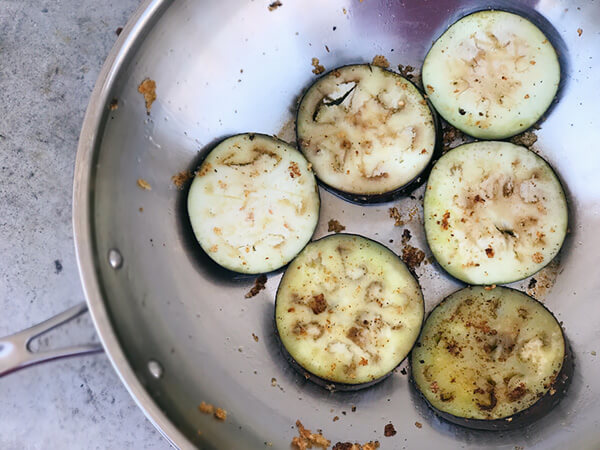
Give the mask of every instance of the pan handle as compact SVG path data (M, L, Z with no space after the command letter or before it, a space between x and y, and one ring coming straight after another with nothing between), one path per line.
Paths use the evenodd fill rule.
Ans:
M53 329L75 318L88 311L87 304L83 302L45 321L19 332L6 337L0 337L0 378L11 373L29 366L44 362L67 357L91 354L103 351L102 344L89 344L39 352L33 352L30 347L33 339L48 332Z

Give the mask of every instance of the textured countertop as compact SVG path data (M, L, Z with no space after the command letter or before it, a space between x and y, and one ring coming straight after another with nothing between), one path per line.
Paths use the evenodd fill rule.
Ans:
M0 336L5 336L39 322L84 300L76 264L71 220L73 172L78 138L86 106L99 70L115 40L117 28L123 26L138 4L140 0L0 0ZM4 450L20 449L75 448L161 449L170 447L144 416L121 383L105 355L101 354L44 364L0 378L0 448ZM39 341L39 348L98 341L88 315L65 327L54 331Z

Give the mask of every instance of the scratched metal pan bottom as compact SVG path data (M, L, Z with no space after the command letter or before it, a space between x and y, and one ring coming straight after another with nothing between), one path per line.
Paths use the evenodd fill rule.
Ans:
M271 12L266 1L145 1L113 49L96 85L83 126L76 167L74 221L81 273L93 319L116 370L150 420L178 447L229 448L289 448L298 418L310 429L320 429L333 442L379 440L383 449L470 448L600 448L600 321L600 244L600 164L599 81L600 6L599 2L537 1L516 2L434 1L285 1ZM347 64L371 61L379 53L393 63L419 67L430 44L448 25L467 12L492 6L516 10L544 25L543 17L555 27L553 38L559 48L565 73L560 99L538 132L537 150L552 163L568 190L572 230L556 263L537 277L535 292L563 323L576 357L575 375L565 400L546 417L522 430L501 433L474 431L454 426L435 417L414 392L401 368L383 382L359 392L329 392L303 379L286 361L275 338L273 324L274 294L282 272L269 275L266 288L253 298L244 298L254 280L216 268L202 253L191 232L185 209L185 192L174 187L171 176L194 167L212 143L226 136L251 130L293 139L294 106L299 93L315 79L310 60L316 56L327 69ZM411 245L424 250L430 262L416 268L429 312L444 296L460 287L432 262L421 224L422 187L412 197L374 206L352 205L322 190L322 212L315 238L327 234L327 222L334 217L350 232L362 234L401 252L401 232L407 227L412 233ZM155 81L157 97L148 116L138 86L146 77ZM225 423L199 412L197 406L203 401L228 410ZM387 211L396 206L406 225L395 226ZM384 425L392 421L399 434L384 438ZM138 188L137 179L147 180L152 190ZM513 285L527 291L529 279ZM115 98L119 107L108 107Z

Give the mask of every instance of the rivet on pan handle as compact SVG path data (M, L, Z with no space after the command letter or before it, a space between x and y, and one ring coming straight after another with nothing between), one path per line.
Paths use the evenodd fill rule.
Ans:
M64 348L39 352L33 352L30 347L31 343L33 339L75 318L88 311L87 304L83 302L41 323L6 337L0 337L0 377L32 365L61 358L101 352L103 348L101 344L91 344Z

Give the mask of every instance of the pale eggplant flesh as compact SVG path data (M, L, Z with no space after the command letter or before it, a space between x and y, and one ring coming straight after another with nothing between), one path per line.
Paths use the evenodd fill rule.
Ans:
M381 244L358 235L334 234L311 243L288 266L277 291L275 313L276 330L285 353L293 366L309 379L323 386L338 390L354 390L369 386L384 379L405 359L415 342L422 324L424 312L423 298L418 282L398 256Z
M284 266L296 256L311 239L319 219L320 199L316 180L307 161L299 151L290 145L271 136L251 133L232 136L219 143L205 158L197 171L189 191L187 203L189 217L195 235L202 248L213 261L226 269L243 274L258 274L274 271Z
M304 94L298 106L296 125L298 146L311 163L317 177L322 185L335 194L347 200L358 203L384 202L409 193L423 183L433 162L441 153L439 123L436 115L423 95L410 81L394 72L367 64L342 66L320 77Z
M568 208L565 193L557 176L548 163L531 150L507 142L483 141L459 146L448 152L437 161L428 180L424 198L424 223L427 241L434 257L441 267L453 276L466 283L476 285L504 284L525 278L544 268L558 253L566 237L568 226Z
M473 13L462 18L452 25L434 42L423 63L422 76L424 89L439 114L453 126L474 137L484 139L504 139L522 132L529 128L541 118L555 99L561 81L561 69L558 55L548 37L532 22L517 14L496 10L487 10Z

